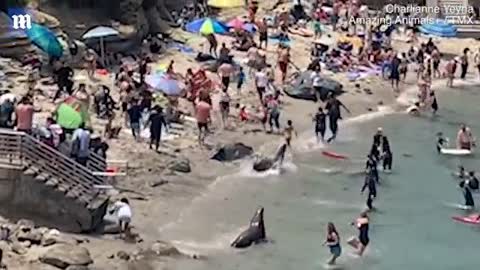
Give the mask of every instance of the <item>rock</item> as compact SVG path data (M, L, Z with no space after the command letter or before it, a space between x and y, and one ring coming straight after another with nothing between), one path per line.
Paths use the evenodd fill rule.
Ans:
M40 261L46 264L52 265L62 269L64 269L70 266L86 266L94 262L93 261L88 250L86 248L78 246L66 244L59 244L51 247L46 250L43 255L40 256Z
M255 163L254 162L253 168L255 171L262 172L270 169L274 164L274 163L273 159L266 157L258 159Z
M78 243L79 242L75 239L71 237L64 234L48 233L44 234L41 240L41 245L44 246L50 246L54 244L67 244L74 245Z
M0 241L0 250L2 250L4 254L8 252L12 251L12 247L5 241Z
M68 267L67 266L66 270L89 270L88 266L78 265L72 265Z
M122 260L128 261L130 259L130 255L127 252L123 251L119 251L118 253L117 251L116 257Z
M174 256L181 255L181 254L178 249L169 243L161 241L156 241L151 247L151 251L157 255L160 256Z
M19 242L28 241L29 241L33 244L40 244L42 240L42 233L36 230L22 229L17 233L16 237Z
M184 159L175 160L170 163L167 167L171 170L173 171L185 173L190 173L191 171L190 161L188 159L184 158Z
M169 181L168 180L160 179L155 181L154 181L150 183L150 186L153 187L161 186L169 183Z
M30 248L32 244L31 242L27 240L28 241L23 241L19 243L23 246L23 247L28 249L29 248Z
M12 251L17 254L22 255L26 254L27 252L27 250L21 243L17 242L13 242L11 245Z
M232 144L228 144L223 146L213 155L212 159L223 162L228 161L232 161L245 158L247 156L249 156L253 154L253 148L242 143L236 143Z
M21 227L25 227L33 229L35 227L35 223L33 221L26 219L22 219L18 220L16 224Z

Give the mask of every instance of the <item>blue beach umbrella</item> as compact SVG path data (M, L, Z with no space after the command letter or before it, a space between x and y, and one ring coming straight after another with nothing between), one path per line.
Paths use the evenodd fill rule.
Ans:
M38 24L33 23L31 28L26 30L26 34L32 43L50 56L53 57L60 58L63 54L63 48L59 41L54 33L47 28Z
M186 25L185 27L188 32L198 33L205 34L224 34L229 32L229 27L222 22L218 20L209 18L202 18L191 22Z
M457 34L457 28L453 25L444 20L438 19L431 22L422 24L419 28L420 31L425 34L430 35L442 37L455 37Z
M182 90L180 83L176 80L170 78L166 75L161 73L157 73L155 74L149 75L145 77L145 82L151 87L157 91L161 91L167 95L173 96L177 96L181 94Z

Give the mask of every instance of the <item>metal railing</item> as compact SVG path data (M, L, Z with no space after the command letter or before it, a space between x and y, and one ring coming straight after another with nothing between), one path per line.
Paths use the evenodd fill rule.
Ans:
M87 202L95 196L97 191L94 186L104 184L104 178L96 176L86 167L78 163L51 147L41 142L28 134L7 129L0 129L0 164L22 168L29 166L37 169L39 174L45 173L56 181L58 185L63 187L78 198ZM99 161L99 156L93 156L94 158L89 161L90 167L101 168L105 168L105 162L103 159L103 164L95 162Z

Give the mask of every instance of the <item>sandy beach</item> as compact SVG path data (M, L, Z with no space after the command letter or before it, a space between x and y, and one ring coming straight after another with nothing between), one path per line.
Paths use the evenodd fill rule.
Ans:
M232 128L226 131L221 128L220 112L217 103L220 94L218 90L212 97L214 101L213 116L213 130L206 140L208 147L198 147L195 123L187 121L179 129L180 137L163 143L159 153L150 150L147 142L134 142L129 129L124 127L118 138L109 140L109 159L128 161L128 175L115 177L114 190L110 191L112 201L124 197L129 198L133 211L133 231L138 233L142 240L135 244L127 243L112 236L81 236L89 241L83 244L90 252L95 263L90 269L107 270L139 269L138 270L158 269L170 259L141 260L127 263L123 260L112 259L112 255L120 251L133 254L143 247L149 247L157 241L164 239L162 228L173 225L183 214L183 210L192 204L195 198L201 196L210 188L214 189L216 180L238 170L241 164L249 161L241 160L228 163L223 163L210 159L217 149L224 144L240 142L252 147L257 154L271 155L283 141L282 135L266 134L258 124L243 124L237 120L238 110L231 110ZM343 84L344 93L339 98L351 111L340 124L340 134L342 130L342 123L363 115L378 113L381 117L383 113L404 111L409 104L404 104L417 90L417 81L415 72L409 72L407 80L400 84L400 93L394 93L390 82L378 76L372 76L362 80L350 81L345 74L325 71L324 75ZM292 120L299 134L293 141L293 154L314 148L312 115L322 103L294 99L285 95L281 97L282 103L281 124L285 124L287 120ZM26 94L27 82L22 68L16 62L5 60L0 63L4 70L8 70L7 77L2 85L7 88L12 85L11 91L19 96ZM196 69L200 67L193 57L173 49L168 49L164 54L156 55L153 67L175 60L175 71L184 75L188 67ZM310 62L309 50L311 39L292 35L292 63L304 70ZM480 45L479 41L469 40L445 39L435 39L435 44L445 55L460 55L464 47L476 48ZM35 97L34 105L42 110L35 114L35 122L43 122L55 108L47 96L48 86L38 84L37 87L42 94ZM240 96L232 92L233 103L246 105L258 103L253 79L248 78ZM75 69L75 77L82 78L76 82L86 82L88 91L92 94L100 84L113 85L112 74L106 76L98 75L96 80L89 80L85 70ZM186 40L186 44L196 51L204 51L205 38L180 30L174 30ZM168 169L169 162L188 157L191 167L191 173L174 172ZM106 121L92 117L92 126L95 133L102 134ZM218 17L227 20L245 13L243 9L221 13ZM400 41L394 41L392 47L399 51L406 51L411 45ZM180 108L192 115L191 103L185 100L180 100ZM274 64L275 50L271 44L267 54L270 63ZM246 53L232 51L234 58L240 61L246 58ZM232 37L218 36L219 43L233 43ZM121 126L124 120L118 115L114 122ZM220 82L217 74L208 74L211 79ZM444 80L438 80L433 84L444 87ZM112 91L112 96L118 101L118 91ZM8 257L4 259L8 265L13 264ZM264 15L266 11L260 8L259 16ZM262 1L262 5L271 5L270 1Z

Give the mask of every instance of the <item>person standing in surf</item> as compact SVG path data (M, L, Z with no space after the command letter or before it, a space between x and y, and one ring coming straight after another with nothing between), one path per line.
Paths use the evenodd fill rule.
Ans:
M313 120L315 124L315 132L317 140L317 144L320 140L323 142L324 142L324 137L326 129L326 115L321 107L319 107L317 112L314 117Z
M298 136L297 132L293 126L293 124L292 120L288 120L287 122L287 126L284 131L286 145L291 149L291 141L293 137L293 135Z
M468 59L468 54L470 51L470 49L469 48L465 48L463 51L463 55L460 57L461 65L461 74L460 78L464 80L466 77L468 69L469 64Z
M371 172L366 175L364 184L361 190L362 195L364 191L368 188L368 194L366 204L369 210L373 210L373 201L376 197L377 196L376 185L375 174L374 176Z
M369 174L373 175L377 183L379 183L379 178L377 166L377 161L374 156L373 157L370 153L367 157L366 166L366 173Z
M348 243L357 250L357 255L362 256L365 250L368 245L370 240L369 237L369 218L367 214L367 212L361 212L360 217L356 219L356 221L352 223L352 225L357 227L359 233L358 238L354 238L349 241Z
M475 205L474 202L473 196L471 190L470 184L470 180L464 180L466 181L462 181L459 185L463 190L463 193L465 202L464 204L467 209L473 209Z
M474 145L475 144L473 135L469 127L468 127L464 124L462 124L459 131L458 130L457 139L457 148L460 149L471 150Z
M341 112L341 107L342 107L349 113L351 113L349 109L340 101L336 98L336 96L333 92L329 92L329 97L326 103L325 109L328 111L329 121L330 128L332 135L327 141L329 143L335 139L337 135L338 127L338 120L342 119Z
M335 264L337 259L340 257L341 253L340 237L337 230L336 229L335 225L331 222L330 221L327 225L327 233L325 242L322 244L328 246L332 255L332 257L328 260L327 264L329 265L333 265Z
M444 137L442 132L438 132L437 135L437 143L436 148L437 146L437 151L440 155L441 152L441 149L448 145L448 138L446 138Z

